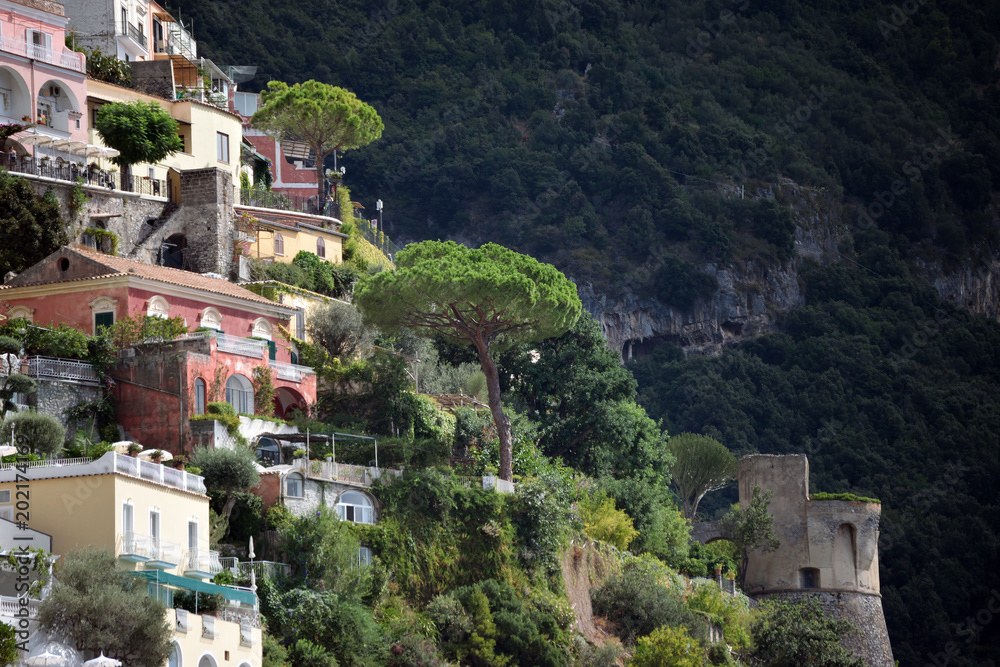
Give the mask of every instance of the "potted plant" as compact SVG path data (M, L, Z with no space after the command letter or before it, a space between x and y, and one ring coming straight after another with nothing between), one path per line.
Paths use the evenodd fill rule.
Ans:
M161 449L157 449L150 453L150 460L154 463L159 464L163 457L163 453Z
M178 456L173 459L173 467L178 470L185 470L186 461L184 457Z
M132 441L128 446L127 451L129 456L134 458L138 456L138 453L142 450L142 446L138 443Z

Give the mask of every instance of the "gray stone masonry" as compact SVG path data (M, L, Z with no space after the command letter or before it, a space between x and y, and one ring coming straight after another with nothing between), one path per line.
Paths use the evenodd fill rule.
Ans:
M101 388L97 386L57 380L45 379L36 379L37 390L28 396L28 404L36 410L57 417L66 429L67 438L72 438L76 430L86 427L82 420L71 420L66 416L66 411L81 404L97 400L101 395Z
M130 66L134 86L138 91L168 99L174 99L174 89L173 64L171 60L139 61L132 62Z

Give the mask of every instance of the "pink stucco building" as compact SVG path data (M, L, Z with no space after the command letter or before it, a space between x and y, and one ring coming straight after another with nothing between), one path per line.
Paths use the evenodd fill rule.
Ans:
M68 21L61 4L47 0L0 0L0 124L31 122L36 124L35 131L20 135L39 134L46 138L21 141L16 138L4 148L8 152L12 148L21 154L37 152L39 156L64 157L85 152L87 136L86 99L86 64L84 55L65 47L65 40Z
M296 350L279 335L279 325L287 328L296 310L271 301L223 279L182 270L144 264L81 247L64 247L0 286L0 314L12 319L25 318L40 326L67 324L91 335L123 318L132 316L181 317L192 333L180 340L123 353L112 373L119 420L129 437L147 446L185 452L191 445L189 417L204 413L207 402L224 400L233 405L237 413L253 414L262 397L255 395L254 372L270 368L274 391L273 400L276 415L283 418L294 409L303 410L316 401L316 377L311 369L296 364Z

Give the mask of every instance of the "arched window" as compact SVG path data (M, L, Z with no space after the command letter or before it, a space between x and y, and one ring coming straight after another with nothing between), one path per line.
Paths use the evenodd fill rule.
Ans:
M284 240L282 234L278 233L275 233L274 240L274 251L275 255L284 255Z
M287 497L300 498L304 496L303 485L303 479L301 475L293 473L289 475L285 478L285 494Z
M200 318L200 326L221 331L222 315L218 310L212 307L207 307L202 312Z
M337 507L338 515L340 519L357 523L374 524L374 509L371 501L365 494L355 491L349 491L342 494L338 502Z
M253 322L251 333L252 337L258 338L262 338L270 341L272 337L272 326L270 322L264 318L259 318Z
M320 237L321 238L317 238L317 255L322 258L326 258L326 252L325 243L324 239Z
M226 383L226 401L233 406L237 414L254 414L254 396L253 387L249 379L242 375L238 374L231 375Z
M206 402L206 383L204 379L200 378L196 378L195 383L195 415L201 415L205 414Z
M169 304L164 297L158 295L150 298L148 302L147 311L146 315L149 317L168 318Z
M217 663L213 656L209 653L205 653L200 659L198 663L198 667L217 667Z
M171 652L168 661L168 667L183 667L181 646L175 641L171 645Z

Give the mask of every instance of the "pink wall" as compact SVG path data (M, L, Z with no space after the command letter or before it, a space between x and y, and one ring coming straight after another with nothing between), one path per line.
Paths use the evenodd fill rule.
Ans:
M11 298L6 295L0 295L4 304L9 304L11 308L22 305L35 309L32 321L40 326L67 324L89 335L94 334L93 313L90 302L101 296L119 299L115 315L116 320L127 315L127 288L123 285L117 287L112 287L84 292L65 293L29 298ZM4 315L10 310L5 308Z
M289 320L224 306L215 305L205 300L160 295L166 299L170 307L168 313L169 317L183 317L191 332L201 326L201 313L209 306L216 308L222 316L221 329L225 334L244 338L251 338L253 323L262 316L272 324L272 339L276 345L276 360L290 363L290 344L279 336L277 326L289 327ZM128 316L145 315L149 306L149 299L158 293L136 288L130 288L129 293ZM253 304L248 302L247 307L252 308Z
M282 194L308 197L315 195L317 186L315 169L296 169L294 165L286 161L283 150L279 150L281 156L276 156L276 141L270 137L264 136L245 135L259 153L271 160L271 169L273 181L272 189Z
M38 131L82 142L87 142L87 130L85 57L65 47L65 17L54 14L49 22L20 14L16 8L12 13L0 12L0 31L4 39L0 43L0 87L12 89L11 109L5 112L0 111L0 117L7 121L20 121L26 114L36 121L39 93L44 90L50 93L50 86L59 87L58 102L63 111L53 111L53 127L37 127ZM46 36L41 38L48 47L34 48L30 31L36 31ZM37 15L39 10L33 8L32 13ZM67 111L79 112L79 117Z

